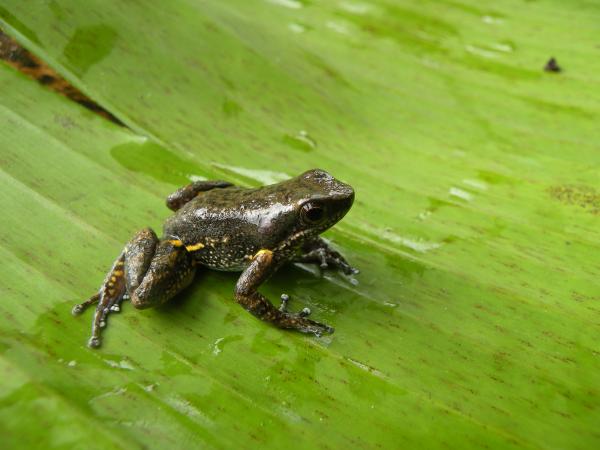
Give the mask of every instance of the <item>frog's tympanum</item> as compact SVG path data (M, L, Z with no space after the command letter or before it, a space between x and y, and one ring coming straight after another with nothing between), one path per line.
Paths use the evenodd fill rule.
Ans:
M337 180L325 171L314 169L284 182L253 189L241 188L224 181L198 181L180 189L166 199L167 206L175 212L164 224L163 237L159 239L151 228L140 230L125 247L108 273L99 291L89 299L73 308L73 314L80 314L87 307L97 302L89 346L98 347L101 342L101 333L111 312L119 311L122 300L129 298L134 307L141 309L162 305L190 284L199 265L218 270L242 272L235 288L235 300L248 311L260 319L282 328L318 335L334 332L330 326L306 318L311 312L306 308L298 313L287 312L287 295L282 295L282 304L278 309L256 289L286 262L317 263L322 268L332 267L341 269L346 274L357 273L337 251L331 249L319 235L340 220L349 211L354 199L353 188Z

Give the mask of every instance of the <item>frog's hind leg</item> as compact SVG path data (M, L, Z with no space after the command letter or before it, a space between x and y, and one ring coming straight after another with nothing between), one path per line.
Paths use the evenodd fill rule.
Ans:
M176 211L199 194L201 192L202 192L217 188L223 188L233 186L231 183L220 180L215 180L211 181L197 181L179 189L175 192L167 197L166 204L171 210Z
M126 284L133 306L140 310L160 305L166 302L191 283L196 271L195 259L180 240L174 239L157 240L151 229L145 232L151 232L155 240L151 253L147 247L143 237L133 241L126 251ZM140 252L140 247L144 247Z
M100 290L94 295L84 302L75 306L71 312L75 315L79 315L88 307L94 303L98 302L92 325L92 335L89 341L89 347L99 347L100 343L100 339L101 329L105 327L108 314L113 311L118 311L120 308L120 304L126 295L126 287L124 271L125 252L122 252L112 266L105 279Z
M127 245L109 272L99 292L87 301L73 308L74 314L79 314L88 306L98 301L92 325L92 333L89 343L89 347L99 347L101 343L101 334L107 323L108 316L111 312L118 311L120 302L129 296L134 307L141 309L152 307L164 303L189 284L193 279L195 272L194 258L187 250L181 241L175 239L167 240L159 240L156 235L150 228L140 230Z

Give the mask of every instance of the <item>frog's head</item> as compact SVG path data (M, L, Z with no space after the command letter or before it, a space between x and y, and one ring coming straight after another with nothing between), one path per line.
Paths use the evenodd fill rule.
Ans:
M346 214L353 204L355 194L352 187L337 180L324 170L314 169L306 172L292 180L295 192L293 194L296 198L295 207L297 216L297 226L312 235L321 233L335 224Z

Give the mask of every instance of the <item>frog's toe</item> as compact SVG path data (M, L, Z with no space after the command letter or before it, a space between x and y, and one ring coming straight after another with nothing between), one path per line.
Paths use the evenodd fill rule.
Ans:
M320 337L324 334L333 334L335 330L334 329L333 327L324 324L320 324L320 326L316 327L312 330L312 332L316 337Z
M101 345L101 341L100 337L91 337L88 342L88 346L91 348L99 348Z
M344 273L347 275L355 275L360 274L360 270L356 268L352 267L347 271Z
M314 334L316 337L320 337L324 334L331 334L334 332L334 328L325 324L314 321L308 319L304 319L298 330L304 333L310 334Z
M290 296L284 293L280 296L281 301L280 308L279 306L279 311L283 312L287 312L287 309Z
M77 304L73 307L71 311L72 315L76 316L81 314L91 305L98 302L100 297L100 293L98 292L89 298L89 299L84 302Z
M302 317L307 317L311 314L311 310L307 307L305 307L299 312L299 316Z
M346 263L341 263L340 266L345 275L354 275L360 273L360 270L354 267L353 267Z

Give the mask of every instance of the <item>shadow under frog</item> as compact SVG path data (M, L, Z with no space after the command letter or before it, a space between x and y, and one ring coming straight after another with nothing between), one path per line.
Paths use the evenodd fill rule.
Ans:
M135 308L142 309L158 306L166 302L191 283L199 266L222 271L241 271L234 293L236 301L255 316L278 327L316 335L333 332L333 328L307 318L311 311L306 308L298 313L287 312L287 295L282 295L282 304L278 309L256 289L286 262L316 263L322 268L338 268L347 274L357 273L338 252L332 249L319 235L339 221L353 205L354 193L352 187L339 181L323 170L313 169L289 180L266 186L248 189L234 186L226 181L198 181L181 188L167 198L167 206L175 212L164 224L163 237L159 239L152 229L146 228L137 233L118 256L98 292L89 299L73 308L73 314L80 314L90 305L97 303L89 346L100 347L101 333L111 312L119 311L121 302L128 297Z

